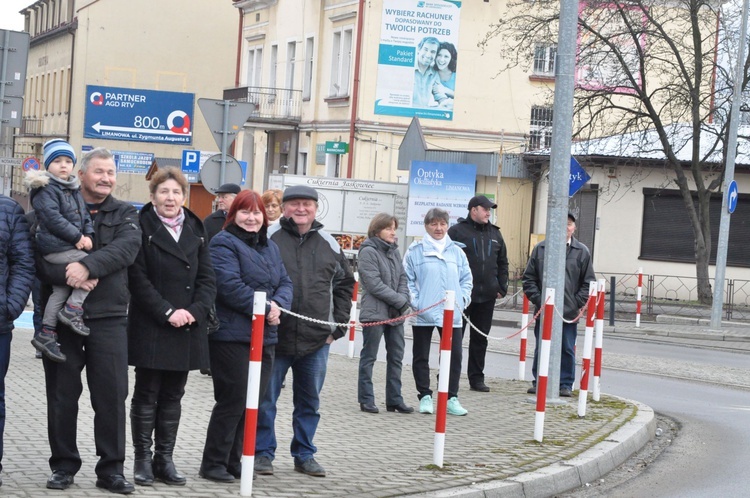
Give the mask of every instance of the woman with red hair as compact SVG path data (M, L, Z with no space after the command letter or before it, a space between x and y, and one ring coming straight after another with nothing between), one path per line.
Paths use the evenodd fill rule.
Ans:
M218 284L217 289L216 309L220 325L218 330L209 336L209 351L215 402L209 423L200 471L200 477L217 482L232 482L241 476L241 462L244 432L244 419L247 388L248 362L253 315L253 302L255 291L265 292L269 303L266 307L266 315L259 399L263 398L273 363L281 307L289 309L292 298L292 282L285 269L277 245L267 237L268 218L260 194L250 190L243 190L235 199L228 213L224 229L211 240L209 248Z

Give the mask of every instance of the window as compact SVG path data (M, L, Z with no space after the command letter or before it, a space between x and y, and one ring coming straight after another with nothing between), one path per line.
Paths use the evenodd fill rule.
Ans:
M534 150L543 149L551 147L553 112L553 107L532 106L531 113L529 139L529 150Z
M650 260L695 263L695 254L693 233L681 194L678 190L659 190L651 188L643 188L644 204L640 259ZM744 241L750 240L750 195L741 194L730 225L727 256L727 265L741 267L750 267L750 254ZM710 200L710 214L712 249L710 264L715 264L722 204L722 195L716 194Z
M261 85L262 53L262 47L254 47L249 50L247 61L247 76L246 85L249 87L257 87Z
M312 37L306 39L304 74L302 100L307 100L311 99L312 87L314 52L314 38Z
M535 75L550 76L554 76L555 72L555 65L557 49L556 44L543 43L539 43L535 45L533 72Z
M272 45L271 47L270 66L269 87L274 88L277 86L277 74L278 52L278 45Z
M329 97L343 97L349 95L349 85L352 49L352 37L353 29L350 27L333 32L331 77L329 91Z
M296 54L296 42L292 41L287 44L287 52L286 75L286 81L285 88L289 90L293 89L294 85L294 70Z

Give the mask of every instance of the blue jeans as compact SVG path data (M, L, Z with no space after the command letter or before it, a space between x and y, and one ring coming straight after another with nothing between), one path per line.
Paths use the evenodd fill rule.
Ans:
M0 470L2 470L3 438L6 414L5 393L5 378L8 370L10 358L10 352L12 337L12 333L8 332L9 333L0 334Z
M386 406L394 406L403 403L401 391L401 381L402 363L405 345L403 324L396 325L382 325L363 328L363 346L360 355L358 385L358 403L375 403L372 379L373 366L377 358L381 337L385 337L387 367L386 374Z
M291 454L294 458L295 464L299 464L313 457L317 450L313 441L320 418L319 409L320 401L319 396L325 380L330 345L326 344L317 351L301 357L282 355L276 355L268 388L259 407L256 441L256 457L265 456L274 459L277 446L275 432L276 404L281 391L281 385L289 369L293 372L292 388L293 394L293 437L290 447Z
M562 327L562 345L560 372L560 381L559 388L564 388L571 389L575 380L575 347L577 335L577 323L570 324L563 322ZM537 377L537 368L541 342L539 329L541 320L535 322L534 334L536 342L532 367L532 373L535 380Z

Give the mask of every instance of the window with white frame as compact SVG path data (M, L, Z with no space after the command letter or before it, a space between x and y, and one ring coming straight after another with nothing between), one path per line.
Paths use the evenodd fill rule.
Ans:
M331 77L329 91L329 97L343 97L349 95L350 73L352 54L352 41L353 27L346 27L334 31L333 36L332 50L331 73Z
M296 50L296 42L292 41L287 43L287 57L286 68L285 85L285 89L289 90L293 89L294 86Z
M314 38L312 37L306 38L305 59L303 89L302 97L304 101L311 99L312 87L314 52Z
M551 147L553 112L553 107L536 106L532 106L531 111L529 139L529 150L534 150L543 149Z
M550 76L554 76L555 72L555 65L557 50L557 45L552 43L537 43L535 46L534 55L533 72L535 75Z
M249 49L247 60L247 74L246 85L249 87L256 87L260 86L261 82L262 56L262 47L259 46Z

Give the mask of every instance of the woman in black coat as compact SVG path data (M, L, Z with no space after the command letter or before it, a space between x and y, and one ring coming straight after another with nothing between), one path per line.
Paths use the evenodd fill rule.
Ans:
M138 485L152 485L155 479L173 485L185 485L186 479L176 471L172 458L181 412L181 402L189 371L209 367L206 316L216 296L216 284L204 228L199 218L182 206L189 184L177 168L163 168L155 174L150 183L151 202L140 210L140 223L142 231L142 246L135 262L129 269L129 285L131 293L128 326L128 364L135 366L135 385L131 403L131 429L135 453L134 480ZM153 459L151 451L152 435L155 444Z
M217 278L220 282L216 305L220 323L219 330L210 336L209 346L215 403L209 423L200 471L200 476L213 481L227 483L240 477L247 389L249 351L253 316L253 303L256 290L265 292L267 304L260 378L259 400L263 398L268 382L278 340L277 331L281 308L289 309L292 301L292 282L283 264L278 246L267 237L268 218L260 194L246 189L236 197L228 213L224 229L211 240L210 251Z

